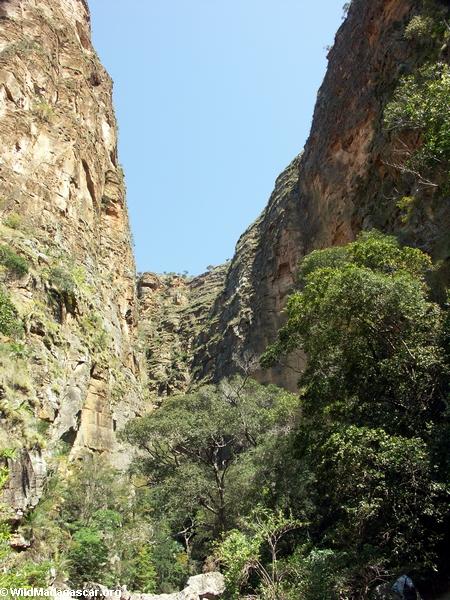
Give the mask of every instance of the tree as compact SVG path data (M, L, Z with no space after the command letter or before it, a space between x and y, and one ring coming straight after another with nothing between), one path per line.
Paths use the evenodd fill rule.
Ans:
M227 591L231 598L239 598L243 590L254 572L261 582L261 592L266 600L282 600L281 584L284 572L279 562L280 543L287 534L301 527L302 523L290 517L285 517L281 511L273 511L258 505L249 516L240 523L240 529L231 530L216 547L216 559L224 566ZM268 560L264 559L264 552L268 552Z
M400 246L396 239L376 232L366 232L346 247L312 252L300 265L300 289L289 298L287 306L288 319L277 340L265 353L261 363L268 366L284 354L300 346L307 352L308 364L299 381L302 399L302 418L298 425L293 451L310 477L305 493L311 498L313 527L308 532L319 549L348 555L342 573L353 593L366 594L372 586L400 570L415 569L418 574L432 574L441 555L448 518L443 508L448 502L448 466L449 462L447 401L449 388L449 362L445 347L446 315L443 308L429 300L426 276L431 269L430 259L419 250Z
M296 397L273 386L262 386L249 379L237 378L217 386L205 386L186 396L170 398L156 411L148 416L134 421L127 425L123 434L126 440L138 446L144 453L144 458L138 459L137 468L147 477L156 511L169 521L171 530L182 540L189 554L192 540L195 535L198 541L217 536L231 526L245 503L254 472L253 465L240 460L245 454L257 448L271 432L287 424L295 413L297 402ZM238 479L243 485L236 498L234 484ZM243 483L241 465L246 473L247 483Z
M71 566L70 571L71 581L74 586L81 586L86 582L94 582L103 579L104 572L108 557L108 549L101 533L98 529L83 527L76 531L73 537L74 542L68 554L68 556Z
M307 353L308 365L301 379L305 399L304 410L311 415L346 420L368 426L381 426L391 432L413 434L444 407L448 386L448 371L441 342L443 330L444 313L438 305L428 300L424 274L431 268L429 258L418 250L400 247L395 238L372 232L361 234L358 240L344 248L316 251L304 259L300 269L301 290L289 297L287 308L288 322L280 332L278 340L263 356L262 363L268 367L281 355L301 346Z

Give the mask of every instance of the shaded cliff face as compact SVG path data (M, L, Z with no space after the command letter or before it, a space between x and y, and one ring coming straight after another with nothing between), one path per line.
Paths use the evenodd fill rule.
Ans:
M0 390L1 446L16 447L16 459L11 462L10 496L14 506L23 508L36 502L47 459L57 451L77 456L87 451L116 453L115 430L140 410L139 362L132 347L136 322L135 270L131 247L122 171L117 160L116 124L112 106L112 83L91 46L88 8L84 0L1 0L0 5L0 191L1 278L4 301L14 304L18 329L14 334L4 328L0 341ZM122 453L117 452L113 460L120 465ZM20 258L23 269L13 268Z
M330 54L328 71L318 95L311 132L303 153L279 177L267 207L259 218L239 240L223 289L215 301L208 330L204 332L193 362L197 375L219 379L238 370L236 356L246 357L259 356L274 339L283 319L282 310L288 294L294 287L299 259L314 249L348 243L362 229L376 228L397 234L404 242L426 250L447 269L450 253L448 233L450 225L450 207L448 198L426 199L414 221L406 223L398 207L399 198L417 193L415 177L392 166L396 161L399 141L383 127L383 113L401 77L417 69L423 58L422 48L404 35L405 28L412 18L423 10L424 2L409 0L353 0L346 20L338 32ZM305 358L299 353L275 370L254 373L257 378L295 389ZM448 50L444 46L439 59L448 61Z
M194 278L177 275L158 275L146 272L139 277L138 286L140 313L139 334L141 343L145 349L149 392L155 403L159 401L155 399L187 391L196 379L193 362L202 342L201 333L210 329L214 302L223 288L228 265L223 265L212 269L208 272Z

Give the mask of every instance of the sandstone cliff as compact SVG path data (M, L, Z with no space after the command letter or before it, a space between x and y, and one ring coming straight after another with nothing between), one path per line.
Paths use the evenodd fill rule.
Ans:
M145 273L140 276L138 283L138 292L140 304L139 334L145 351L148 374L148 386L153 400L177 393L186 391L195 380L194 358L202 343L207 343L202 338L204 332L209 330L214 302L223 287L228 265L222 265L196 277L188 277L175 274L163 275Z
M431 4L420 0L354 0L350 5L349 14L336 36L335 43L329 54L329 65L325 79L319 91L310 135L304 150L278 178L274 191L263 214L240 238L222 290L212 302L205 328L194 343L193 368L197 378L207 377L217 380L240 369L237 363L259 356L274 338L283 320L282 310L288 294L294 288L298 261L312 250L351 241L360 230L374 228L395 233L405 242L428 251L441 266L441 281L448 281L450 249L449 243L450 205L449 198L434 195L419 185L413 174L397 169L399 140L383 127L383 113L402 75L414 72L431 50L405 35L405 29L413 17L422 13ZM255 371L255 377L294 389L305 359L300 353L279 367L268 372ZM401 197L420 199L411 218L405 219L398 202ZM448 62L447 44L437 50L436 60ZM421 143L417 133L412 144Z
M2 0L0 7L0 207L2 306L12 308L17 330L14 334L4 328L0 341L0 390L1 446L15 449L15 459L10 459L10 501L15 508L23 509L37 501L48 458L58 451L76 456L85 451L114 453L118 448L114 432L140 409L139 362L133 346L136 323L135 275L122 173L117 156L116 123L112 106L112 82L100 63L91 44L89 12L85 0ZM116 465L121 463L122 452L112 457Z

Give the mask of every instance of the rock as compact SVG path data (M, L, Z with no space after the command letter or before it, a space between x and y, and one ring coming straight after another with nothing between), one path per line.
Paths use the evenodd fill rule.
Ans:
M396 205L395 194L409 195L409 188L398 169L388 167L386 163L395 162L393 142L382 127L384 107L391 98L399 77L399 66L410 71L417 67L418 55L414 45L407 42L401 32L410 20L422 8L415 0L353 0L347 19L337 33L334 46L329 53L329 64L325 79L319 91L310 135L304 149L278 178L267 206L257 220L239 239L231 264L227 270L223 287L216 296L204 327L192 344L192 369L196 379L208 378L218 380L239 370L238 363L248 357L259 356L275 338L284 318L282 312L288 295L295 287L298 261L312 250L350 242L363 229L376 228L400 235L403 241L426 250L446 264L448 278L450 211L450 202L426 203L428 208L414 227L406 228ZM264 372L254 369L254 376L264 382L271 382L295 390L299 373L305 365L304 356L299 352L291 356L285 365Z
M47 472L46 463L40 451L23 449L20 453L13 458L8 459L9 483L0 495L0 499L15 512L14 520L20 521L23 517L27 509L35 507L38 503L43 492L45 479Z
M31 547L31 541L25 538L23 535L17 533L13 535L12 535L10 539L9 544L13 549L21 551L26 550Z
M180 600L214 600L220 598L225 590L225 585L223 575L217 571L194 576L189 578L187 588L181 592Z
M124 588L121 589L120 596L120 600L219 600L225 592L224 576L218 572L211 572L190 577L188 581L187 586L184 590L170 594L144 594L129 592ZM118 596L113 594L104 586L94 583L86 586L86 589L98 590L98 597L109 598L118 598Z
M112 81L99 62L90 40L90 17L85 0L5 0L1 2L0 45L0 201L0 241L28 261L29 277L20 279L9 277L6 286L25 323L27 361L0 349L0 387L6 391L4 401L7 417L1 420L0 444L5 447L39 448L42 464L38 473L32 464L35 451L30 451L30 460L22 452L12 466L12 476L5 494L12 506L24 511L35 505L41 493L44 464L51 460L61 439L66 443L74 459L85 451L106 453L118 467L127 463L127 454L117 441L115 430L142 410L141 361L134 347L137 322L134 258L131 245L123 178L117 155L117 129L112 103Z
M176 275L158 275L151 273L141 273L138 283L140 310L140 327L144 340L147 358L150 391L153 397L164 397L172 394L186 391L192 381L192 372L195 353L203 332L208 326L208 322L216 299L223 286L228 266L222 265L196 277L187 277Z

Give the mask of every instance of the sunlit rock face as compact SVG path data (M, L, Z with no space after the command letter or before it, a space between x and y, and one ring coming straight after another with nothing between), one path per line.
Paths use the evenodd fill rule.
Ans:
M136 319L135 268L131 245L122 171L118 163L116 125L112 104L112 83L91 45L89 12L85 0L1 0L0 5L0 242L27 262L28 272L19 276L3 267L0 276L24 324L24 334L17 341L2 337L0 357L1 446L25 448L17 452L8 494L13 505L21 509L36 503L47 459L57 452L65 452L76 458L85 452L108 452L119 467L127 458L116 442L116 430L141 409L140 368L134 345Z
M404 242L421 248L430 253L435 261L442 263L441 277L448 282L450 248L448 232L450 227L450 204L448 200L424 200L422 212L406 224L397 206L398 197L414 194L414 179L393 166L398 160L399 141L389 134L383 126L383 111L402 75L413 72L423 59L420 48L402 34L411 18L422 10L422 2L413 0L353 0L348 16L336 36L335 43L329 54L329 64L325 79L318 94L311 131L304 150L277 179L274 191L263 214L240 238L222 290L218 295L209 314L209 325L197 339L193 365L196 378L210 377L217 380L234 372L260 355L274 338L284 319L282 311L288 295L295 287L299 259L315 249L344 244L354 239L360 230L375 228L394 233ZM267 371L254 370L254 375L261 380L296 389L299 375L306 363L300 351L277 368ZM440 60L448 61L448 49L443 48Z

